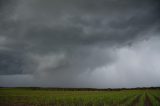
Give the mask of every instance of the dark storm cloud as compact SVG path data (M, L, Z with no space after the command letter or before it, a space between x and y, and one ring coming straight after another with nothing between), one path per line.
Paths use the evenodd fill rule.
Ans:
M152 41L151 45L155 46L152 37L159 37L160 20L160 16L159 12L160 8L160 2L156 0L104 0L52 0L15 0L14 2L10 0L2 0L0 6L1 10L0 17L0 52L1 50L0 59L0 74L20 74L18 79L25 79L24 86L28 85L39 86L53 86L88 87L111 87L120 87L119 83L116 85L116 81L111 79L105 79L107 83L103 82L104 79L103 73L106 73L109 78L108 74L112 74L115 79L118 78L119 72L123 75L130 71L124 72L132 69L128 68L121 68L117 69L117 73L114 68L110 73L110 66L119 67L119 61L123 63L123 59L119 59L123 54L128 53L131 57L137 49L134 48L144 48L138 47L131 48L137 43L142 42L138 45L143 45L143 41L148 39ZM8 80L8 76L2 76L0 85L9 86L10 79ZM133 84L134 78L128 82L124 82L127 80L119 80L126 84L123 85L129 87L132 85L127 85L130 81L135 87L140 85ZM121 48L123 52L123 48L129 48L129 50L121 53ZM12 86L21 84L15 82ZM102 75L103 78L96 77ZM137 66L139 70L142 67ZM124 67L124 63L120 65ZM141 69L145 72L146 69ZM133 59L128 58L129 61ZM104 72L104 66L106 71ZM26 81L27 77L29 81ZM83 79L87 79L84 82ZM144 53L138 52L139 54ZM154 77L155 74L151 75ZM93 83L97 81L94 85Z
M9 54L5 52L6 53L0 53L0 71L1 69L0 73L1 75L6 74L18 74L22 73L22 68L21 67L23 63L21 59L19 58L20 57L15 55L14 57L14 54L10 53Z

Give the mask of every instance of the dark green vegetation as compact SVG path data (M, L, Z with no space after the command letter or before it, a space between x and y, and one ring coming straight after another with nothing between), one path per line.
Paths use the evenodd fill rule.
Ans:
M160 106L160 90L158 89L143 89L125 90L121 89L117 90L101 90L87 89L86 91L79 89L67 89L69 90L61 89L48 89L28 88L0 88L0 106Z

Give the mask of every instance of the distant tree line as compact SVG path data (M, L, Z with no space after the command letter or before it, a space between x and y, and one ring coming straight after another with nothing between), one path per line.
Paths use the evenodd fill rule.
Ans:
M52 87L0 87L1 88L8 88L23 89L38 90L47 90L62 91L113 91L128 90L143 90L152 89L157 90L155 89L160 90L160 87L144 87L130 88L107 88L103 89L93 88L60 88L56 87L58 88Z

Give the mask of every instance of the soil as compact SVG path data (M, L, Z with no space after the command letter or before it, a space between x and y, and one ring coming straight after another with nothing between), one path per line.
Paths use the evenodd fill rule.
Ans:
M145 106L153 106L150 99L146 93L145 96Z

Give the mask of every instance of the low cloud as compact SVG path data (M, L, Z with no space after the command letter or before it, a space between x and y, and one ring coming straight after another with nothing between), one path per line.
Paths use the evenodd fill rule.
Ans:
M38 0L15 0L14 2L10 0L2 0L0 4L0 49L0 86L38 86L61 87L92 87L97 88L120 87L128 87L159 86L160 82L157 80L160 75L158 71L160 68L158 65L159 61L159 40L160 42L159 31L160 27L159 2L155 0L144 0L140 1L136 0L124 0L120 1L116 0L102 0L98 1L90 0L70 0L66 1L62 0L48 0L44 1Z

